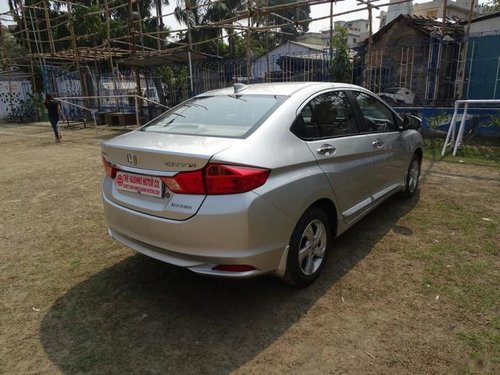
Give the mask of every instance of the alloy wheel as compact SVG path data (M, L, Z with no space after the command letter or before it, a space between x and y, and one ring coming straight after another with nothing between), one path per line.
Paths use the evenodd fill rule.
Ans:
M322 221L318 220L314 220L307 226L302 235L300 242L299 253L298 251L300 270L306 275L312 275L318 270L322 263L324 258L327 244L327 231Z

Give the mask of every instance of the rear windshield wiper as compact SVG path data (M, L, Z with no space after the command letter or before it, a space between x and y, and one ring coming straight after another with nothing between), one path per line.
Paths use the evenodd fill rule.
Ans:
M208 108L200 104L194 103L190 103L188 104L184 104L189 107L193 106L200 107L208 111Z

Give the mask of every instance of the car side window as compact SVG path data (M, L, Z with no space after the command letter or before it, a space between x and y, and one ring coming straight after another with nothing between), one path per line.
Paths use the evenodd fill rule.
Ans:
M353 93L358 103L365 120L366 126L369 132L379 132L396 131L398 128L394 115L385 105L376 98L363 92L354 91Z
M307 140L357 134L358 132L354 115L346 96L344 92L337 91L319 95L313 99L302 109L297 118L292 129L295 134L300 137Z

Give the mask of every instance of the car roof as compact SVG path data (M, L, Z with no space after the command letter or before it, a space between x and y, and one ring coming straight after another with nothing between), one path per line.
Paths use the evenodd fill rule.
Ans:
M290 96L299 91L306 89L317 89L318 91L326 89L343 88L355 88L360 89L361 87L352 84L329 82L277 82L273 83L266 83L243 85L247 88L241 90L236 94L243 95L281 95ZM235 91L234 87L226 87L228 88L219 89L206 92L199 96L229 95L234 95Z

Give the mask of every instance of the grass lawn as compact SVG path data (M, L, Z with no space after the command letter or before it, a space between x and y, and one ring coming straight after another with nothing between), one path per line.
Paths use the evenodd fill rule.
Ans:
M464 145L459 148L456 156L452 156L452 147L449 146L444 156L441 156L442 149L444 142L443 138L426 137L424 140L426 157L430 159L471 164L491 166L496 166L500 167L500 139L476 138L464 141Z
M201 374L397 374L500 374L500 173L498 145L467 145L460 156L440 158L442 141L427 141L419 192L412 200L390 199L334 241L322 274L315 284L305 289L292 288L271 277L243 280L228 280L203 277L136 254L109 238L104 224L100 190L102 175L100 142L119 133L112 129L63 129L63 143L53 143L50 125L0 125L0 192L0 302L0 373L11 374Z

